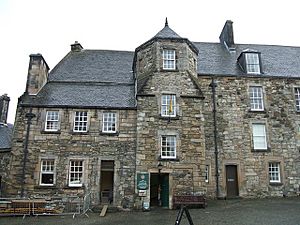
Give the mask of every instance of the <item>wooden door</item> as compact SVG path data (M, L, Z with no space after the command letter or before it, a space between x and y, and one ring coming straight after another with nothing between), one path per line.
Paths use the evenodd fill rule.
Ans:
M169 174L162 174L161 187L161 199L162 207L169 207Z
M227 165L226 168L226 184L227 194L227 198L233 198L239 196L238 184L237 167L236 165Z

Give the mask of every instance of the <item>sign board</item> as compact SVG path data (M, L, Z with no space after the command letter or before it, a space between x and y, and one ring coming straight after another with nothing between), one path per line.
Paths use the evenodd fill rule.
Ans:
M139 197L146 197L147 195L147 190L139 190L138 193Z
M137 189L140 190L147 190L149 187L149 173L143 172L144 173L140 172L142 173L137 173Z

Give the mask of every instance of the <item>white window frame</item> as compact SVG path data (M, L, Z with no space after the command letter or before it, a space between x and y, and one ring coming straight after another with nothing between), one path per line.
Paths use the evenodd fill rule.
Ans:
M164 159L175 159L176 157L176 136L174 135L162 135L161 138L161 158Z
M208 183L209 183L209 179L210 171L209 172L210 166L209 165L205 165L205 182Z
M262 123L254 123L252 124L252 128L253 146L254 150L267 150L267 142L266 129L266 125ZM260 128L261 128L261 130L257 130Z
M54 111L50 110L52 111L47 111L46 114L45 127L45 131L58 131L59 129L59 111Z
M174 94L163 94L161 97L161 116L164 117L176 117L176 95Z
M260 68L260 63L259 54L257 53L245 53L245 58L247 73L250 74L259 74L261 73Z
M296 109L297 112L300 112L300 87L296 87L294 90L295 99Z
M117 131L117 113L113 112L104 112L102 118L102 132L107 133L116 133Z
M249 88L250 106L251 111L263 111L264 109L264 100L263 87L259 86L250 86Z
M40 186L54 186L55 184L56 178L55 174L56 174L55 164L55 160L53 159L41 159L40 172L40 183L39 181ZM52 175L53 177L53 182L51 183L43 183L43 175Z
M84 174L84 160L80 159L71 159L69 162L69 182L68 180L69 187L81 187L83 186ZM81 170L79 169L80 167L81 169Z
M73 132L87 132L88 130L88 112L86 111L78 111L74 112L74 117Z
M175 70L176 68L176 51L174 50L168 49L164 49L162 54L163 62L163 69L166 70Z
M280 162L269 162L268 166L269 174L269 182L272 183L281 183L281 173Z

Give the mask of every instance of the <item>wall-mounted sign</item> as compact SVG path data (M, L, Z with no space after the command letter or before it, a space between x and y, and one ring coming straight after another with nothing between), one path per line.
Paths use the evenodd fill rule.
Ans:
M149 187L149 173L144 172L142 173L137 173L137 189L140 190L147 190Z

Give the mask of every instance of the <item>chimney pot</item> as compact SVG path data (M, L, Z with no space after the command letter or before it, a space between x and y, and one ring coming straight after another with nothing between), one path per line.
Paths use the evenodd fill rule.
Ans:
M82 50L83 48L81 44L77 41L76 40L74 44L71 44L71 51L76 52L78 52Z
M7 124L7 119L9 103L10 99L7 94L3 94L5 95L0 96L0 123Z

